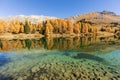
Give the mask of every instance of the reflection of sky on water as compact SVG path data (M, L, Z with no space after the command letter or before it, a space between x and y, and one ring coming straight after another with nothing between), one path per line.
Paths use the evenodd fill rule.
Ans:
M118 66L116 67L120 68L120 50L115 50L105 55L103 55L104 58L110 62L113 66Z
M10 62L10 59L5 52L1 52L0 55L0 66L2 66Z

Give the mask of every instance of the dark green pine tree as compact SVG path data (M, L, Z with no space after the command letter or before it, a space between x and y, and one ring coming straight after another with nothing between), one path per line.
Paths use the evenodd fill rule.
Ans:
M30 25L27 19L25 22L24 29L24 33L29 34L30 32Z

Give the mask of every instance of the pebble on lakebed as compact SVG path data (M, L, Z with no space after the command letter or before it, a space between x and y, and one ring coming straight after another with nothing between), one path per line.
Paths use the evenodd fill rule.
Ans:
M100 65L96 64L93 64L92 62L92 66L90 65L85 66L87 65L83 63L73 63L75 62L69 63L60 63L54 62L56 63L50 63L42 64L38 66L38 65L32 67L29 72L30 74L30 75L25 77L27 78L25 79L24 76L18 77L18 79L16 80L112 80L116 79L114 80L119 80L120 78L120 71L117 72L119 73L112 73L111 70L114 71L116 70L109 68L111 67L106 67L101 64Z
M2 75L5 75L13 79L7 79L1 76L0 75L0 80L120 80L120 70L115 68L111 66L106 65L102 62L99 62L92 59L92 60L81 58L83 59L78 59L67 56L63 56L57 55L53 54L55 55L47 55L46 57L40 58L42 57L33 58L29 60L24 59L24 62L27 61L25 65L22 64L18 62L17 61L16 64L18 66L13 69L14 64L13 66L10 65L9 68L3 68L2 72L3 72ZM18 70L16 69L21 68ZM20 64L18 65L17 63L18 63ZM30 64L29 66L27 65ZM3 71L5 71L6 69L6 72ZM11 72L12 71L14 72Z

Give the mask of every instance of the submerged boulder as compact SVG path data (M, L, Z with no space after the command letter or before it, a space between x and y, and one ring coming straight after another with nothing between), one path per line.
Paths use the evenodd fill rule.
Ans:
M39 71L39 66L35 66L31 68L31 72L34 73L38 71Z

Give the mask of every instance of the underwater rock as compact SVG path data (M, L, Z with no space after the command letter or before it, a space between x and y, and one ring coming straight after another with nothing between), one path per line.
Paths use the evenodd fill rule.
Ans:
M32 65L29 69L25 70L26 69L25 67L23 71L21 71L21 74L18 74L14 77L12 74L13 79L18 80L119 80L120 76L119 75L120 71L117 71L115 68L109 67L103 64L99 63L101 60L104 61L105 61L105 60L97 56L89 55L85 54L86 55L82 54L83 55L79 54L81 55L72 56L75 58L70 58L71 60L68 59L62 60L62 57L60 57L61 59L59 60L57 56L56 58L57 60L52 59L54 60L54 61L47 59L47 62L41 61L36 64ZM87 57L85 56L90 56L90 57L92 56L93 59ZM95 59L98 58L100 59Z
M24 78L20 77L16 80L24 80L22 79Z
M31 70L32 73L34 73L38 71L39 71L39 67L38 66L34 66Z
M34 77L33 80L38 80L38 78L36 77Z
M108 72L107 71L106 76L110 77L114 76L110 73Z
M61 70L64 74L65 71L66 70L62 68Z

